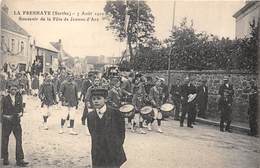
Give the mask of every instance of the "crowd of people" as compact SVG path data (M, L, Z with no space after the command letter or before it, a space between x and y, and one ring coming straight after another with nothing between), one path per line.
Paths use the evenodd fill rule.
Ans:
M184 127L184 121L187 115L187 127L192 128L196 123L196 116L207 118L206 114L208 102L208 88L206 79L200 81L199 85L195 85L194 78L187 76L182 83L180 79L176 79L169 89L164 78L156 77L146 76L138 72L121 72L115 73L109 76L99 78L96 74L92 73L76 76L72 73L64 70L59 72L39 74L32 74L23 72L15 73L1 73L0 77L1 79L0 85L3 113L3 126L2 155L5 165L9 165L8 158L8 141L10 133L13 132L17 141L16 155L17 165L26 166L29 162L25 162L22 149L22 129L20 123L20 118L23 114L25 103L22 99L29 95L38 97L41 103L42 113L43 129L48 130L48 119L54 108L60 107L60 126L59 135L64 133L65 124L67 121L71 136L79 134L75 130L75 115L82 100L84 107L80 123L88 126L88 133L92 138L92 155L93 165L99 166L103 164L113 163L113 166L120 166L126 159L122 146L123 145L125 130L125 121L128 128L133 132L144 134L153 130L154 121L156 121L156 131L163 134L162 125L163 120L170 115L175 120L180 122L180 127ZM229 83L229 79L226 75L223 80L223 84L219 87L219 96L218 105L220 113L220 131L232 132L231 127L232 106L234 94L233 86ZM257 88L255 82L251 82L249 101L249 120L251 130L249 134L255 136L257 133L257 123L256 119L257 105ZM108 144L100 149L100 144L104 145L106 138L112 136L118 137L117 142L115 142L110 139ZM105 154L113 151L111 157L104 160ZM118 150L120 151L120 156L112 156L117 154ZM108 124L112 130L107 130ZM102 120L103 117L109 120ZM104 148L107 149L104 154ZM111 146L116 148L111 149Z

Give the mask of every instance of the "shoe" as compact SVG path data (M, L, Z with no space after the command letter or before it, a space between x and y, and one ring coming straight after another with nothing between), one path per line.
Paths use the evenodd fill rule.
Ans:
M160 133L164 133L163 132L160 127L159 127L157 131Z
M70 135L78 135L78 133L72 130L70 131Z
M20 167L26 167L29 163L30 162L26 162L23 160L16 162L16 165Z
M9 161L7 160L3 160L3 165L9 165Z
M233 132L229 129L225 130L230 133L231 133Z
M151 124L148 124L147 128L148 126L148 131L152 131Z
M142 129L140 129L140 134L146 134L146 132Z
M48 128L47 124L44 124L44 128L42 129L47 130L48 130Z
M59 132L59 134L63 134L64 132L62 128L61 128Z
M224 129L220 129L221 132L224 132Z
M193 128L193 126L191 125L186 127Z

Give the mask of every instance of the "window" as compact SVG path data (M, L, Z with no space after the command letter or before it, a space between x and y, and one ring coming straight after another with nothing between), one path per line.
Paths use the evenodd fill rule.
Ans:
M14 51L15 44L15 40L13 39L11 39L11 51Z
M4 46L5 40L4 36L1 36L1 48L5 47Z
M25 42L21 41L21 47L20 45L21 49L20 47L22 53L24 50L24 43Z

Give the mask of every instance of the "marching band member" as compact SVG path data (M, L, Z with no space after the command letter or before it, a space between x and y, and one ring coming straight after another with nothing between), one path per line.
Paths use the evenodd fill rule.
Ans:
M158 128L157 130L158 132L163 133L161 126L162 114L159 109L162 104L162 91L161 84L163 80L163 78L158 78L156 82L154 87L152 87L149 94L149 98L152 104L154 111L154 119L150 120L148 124L148 130L151 131L151 125L155 118L157 121Z
M60 92L60 99L62 102L62 106L65 106L66 108L65 112L64 113L61 118L61 129L59 133L61 134L65 132L64 131L63 128L67 117L69 114L70 120L70 134L73 135L77 135L77 134L74 130L74 124L75 114L78 107L78 91L76 83L74 83L72 74L69 74L68 76L68 80L63 82L61 85Z
M38 95L42 103L41 107L44 108L44 105L46 105L46 109L44 109L43 114L43 125L45 130L49 130L48 129L47 121L52 111L52 106L56 104L57 104L56 97L56 95L53 83L50 75L49 74L46 78L46 79L40 87L39 91L39 95Z
M87 120L88 128L91 136L92 148L91 146L92 164L92 168L119 168L126 160L126 156L123 147L125 136L125 125L124 118L120 112L115 108L108 106L106 102L108 94L106 89L98 88L91 90L90 101L94 108L94 111L87 113Z
M122 92L120 86L121 82L120 81L120 77L118 76L113 76L112 78L111 76L110 83L110 88L108 92L108 103L112 106L116 108L119 108L121 106Z
M138 123L139 125L140 133L142 134L146 134L146 133L143 129L143 120L142 116L140 112L141 108L144 107L145 101L145 95L143 93L142 89L140 87L136 86L137 87L134 87L133 91L133 95L132 104L133 104L135 108L135 112L133 121L135 121L137 125ZM135 123L132 123L132 127L133 127ZM134 130L134 128L131 129Z
M182 112L180 122L180 127L183 127L184 120L187 113L188 113L187 124L188 127L193 128L192 123L193 116L195 113L196 108L195 107L196 88L191 82L191 79L188 77L186 77L184 81L184 85L182 85L181 90L182 109Z
M225 131L232 132L230 128L231 122L232 106L234 93L233 86L232 84L229 84L229 81L227 76L225 76L223 80L223 84L220 86L219 91L220 98L219 101L219 111L221 112L220 125L220 131L224 132L224 123L226 123Z

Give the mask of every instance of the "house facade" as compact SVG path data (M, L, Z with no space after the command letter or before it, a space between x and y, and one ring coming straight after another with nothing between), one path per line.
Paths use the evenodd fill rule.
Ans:
M236 38L242 38L247 37L249 36L251 31L250 24L252 24L254 21L256 26L259 21L260 17L260 1L246 1L245 5L238 11L232 16L236 19Z
M31 63L30 44L30 35L21 27L9 16L8 15L8 7L4 6L1 11L1 54L0 65L2 68L4 64L8 64L9 67L15 68L20 71L27 71Z

